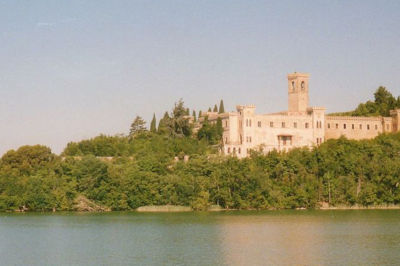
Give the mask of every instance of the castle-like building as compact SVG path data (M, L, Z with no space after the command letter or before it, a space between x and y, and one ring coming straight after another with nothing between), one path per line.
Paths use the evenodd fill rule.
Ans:
M325 114L326 109L323 107L309 107L309 74L295 72L288 75L288 110L282 112L266 114L255 114L255 105L239 105L236 112L230 112L219 114L215 112L208 112L205 114L211 123L216 123L217 119L221 118L224 130L223 137L223 153L235 155L241 158L248 156L251 150L257 150L266 153L273 150L282 151L286 151L296 147L310 147L317 146L329 139L338 138L343 135L349 139L368 139L373 138L384 132L397 132L400 121L400 109L391 111L391 117L365 117L343 116L330 116Z

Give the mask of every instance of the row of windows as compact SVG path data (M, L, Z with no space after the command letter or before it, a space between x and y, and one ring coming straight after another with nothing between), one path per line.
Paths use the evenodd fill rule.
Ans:
M246 127L251 127L252 124L251 119L246 119ZM322 121L318 121L317 124L317 128L322 128ZM273 121L269 122L269 126L272 128L276 126ZM286 122L281 122L281 124L280 124L282 128L286 128ZM297 122L293 122L293 128L298 128L298 124ZM261 121L258 121L257 124L258 127L262 127L262 125ZM309 124L307 121L304 125L305 128L309 128ZM240 126L241 128L241 124L240 122Z
M281 126L282 128L286 128L286 122L281 122ZM297 122L293 122L293 128L298 128L298 124ZM269 125L271 128L275 127L275 126L274 122L270 122ZM304 128L309 128L309 124L307 121L304 125ZM261 126L261 121L260 123L260 128Z
M351 128L353 131L356 127L355 124L351 124ZM363 125L361 124L359 124L358 127L361 131L363 129ZM335 129L339 129L339 125L337 122L335 125L334 123ZM327 125L328 130L329 129L331 128L331 124L329 122ZM371 128L369 124L367 124L366 127L367 130L371 130L369 129ZM347 124L343 124L343 129L347 129ZM375 124L374 127L375 130L378 130L378 125ZM385 125L387 126L387 130L389 130L389 125Z
M320 145L322 142L322 138L318 138L316 139L317 145Z
M251 127L252 125L252 120L250 119L246 119L246 127ZM316 124L316 128L322 128L322 121L317 121ZM286 122L281 122L280 124L282 128L286 128L287 125ZM269 126L272 128L276 126L273 121L269 122ZM306 129L310 127L310 125L307 121L305 124L304 122L304 128L306 128ZM261 121L257 121L257 125L259 128L262 127L262 123ZM298 128L298 124L297 122L293 122L293 128ZM241 126L241 121L240 123L240 128ZM329 129L329 124L328 127Z
M231 149L232 148L228 147L227 152L229 155L231 153ZM235 153L236 155L236 148L234 147L232 151L234 155ZM241 148L239 146L238 150L238 154L242 153L241 152Z

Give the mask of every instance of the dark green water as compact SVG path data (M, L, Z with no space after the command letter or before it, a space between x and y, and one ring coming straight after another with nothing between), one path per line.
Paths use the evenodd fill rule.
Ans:
M276 211L254 212L142 214L134 213L78 214L74 213L62 214L0 214L0 265L7 265L294 265L400 265L400 210L350 210L348 211Z

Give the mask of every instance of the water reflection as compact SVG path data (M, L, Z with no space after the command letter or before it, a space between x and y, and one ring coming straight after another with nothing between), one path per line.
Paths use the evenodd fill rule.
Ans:
M0 214L0 265L7 265L294 265L334 265L397 264L400 260L400 211L279 211L257 212L191 213L156 214L130 213L88 214Z
M400 229L394 224L400 221L399 211L344 211L324 212L308 211L306 212L263 212L257 215L236 215L223 217L219 219L220 228L219 233L222 243L224 262L228 265L337 265L393 264L400 262Z

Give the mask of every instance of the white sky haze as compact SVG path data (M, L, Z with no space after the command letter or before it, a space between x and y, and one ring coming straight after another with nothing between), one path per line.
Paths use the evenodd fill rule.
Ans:
M68 142L93 137L101 133L108 134L127 133L132 119L139 114L149 122L154 112L158 119L182 97L189 109L204 110L223 99L227 110L234 110L237 104L255 104L259 113L280 111L287 108L286 75L294 71L310 73L310 98L312 106L326 106L329 112L352 110L359 103L370 98L379 85L386 86L396 97L400 95L400 1L253 1L249 0L221 1L168 1L70 1L26 1L0 0L0 154L26 144L42 144L51 147L54 152L60 153Z

